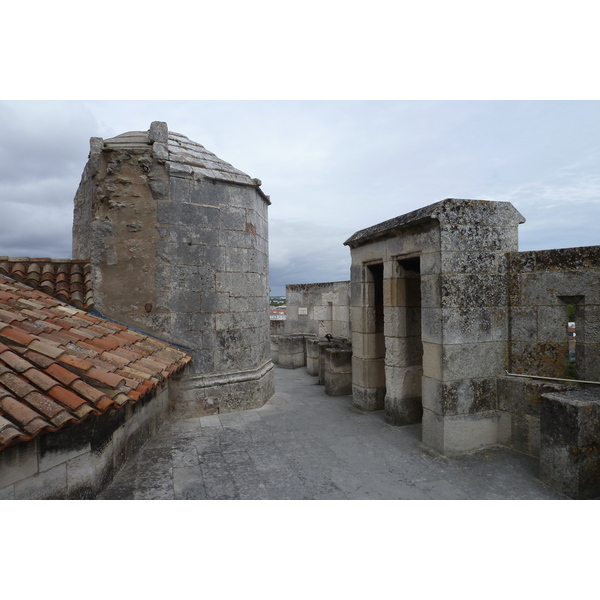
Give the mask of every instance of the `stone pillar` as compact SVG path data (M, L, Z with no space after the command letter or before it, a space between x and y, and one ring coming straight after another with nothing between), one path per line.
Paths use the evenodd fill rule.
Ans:
M260 181L247 176L188 138L168 130L166 123L154 122L147 132L129 132L108 140L92 138L90 154L75 201L73 257L91 260L96 309L102 314L190 349L194 357L186 378L180 382L176 412L182 417L261 406L274 392L269 336L268 293L268 238L267 209L270 202L260 188Z
M352 348L327 347L322 348L324 359L324 368L323 379L326 394L332 396L339 396L350 395L352 392Z
M351 268L351 305L350 310L353 354L352 359L353 402L355 407L361 410L370 411L383 409L386 392L385 381L385 343L383 333L383 262L363 263L359 256Z
M517 226L525 220L509 203L476 201L446 201L437 213L440 230L439 256L431 255L422 270L425 275L423 311L423 443L445 454L468 451L497 443L498 427L496 377L504 373L508 363L508 283L505 254L518 248Z

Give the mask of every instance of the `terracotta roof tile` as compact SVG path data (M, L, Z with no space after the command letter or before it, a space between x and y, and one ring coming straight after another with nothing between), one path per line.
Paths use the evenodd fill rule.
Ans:
M102 398L106 398L105 394L100 390L88 384L82 380L77 380L72 383L71 386L72 389L83 397L94 404L97 404Z
M60 405L47 396L37 392L33 392L27 396L26 401L30 406L51 420L53 424L57 425L58 423L63 424L67 421L74 419L65 408Z
M118 342L112 339L111 340L112 336L107 336L101 337L95 339L91 342L94 346L103 350L113 350L119 347L120 345Z
M14 424L6 419L2 416L0 416L0 447L5 447L15 441L17 441L25 436L16 428Z
M67 386L71 385L72 382L80 377L56 363L52 363L45 371L45 372L57 381Z
M25 357L35 365L43 369L53 364L54 360L47 356L39 353L32 350L29 350L24 353Z
M34 341L30 343L29 348L34 351L44 355L50 358L54 358L55 359L62 355L65 351L58 347L47 342L43 342L39 339L35 339Z
M40 418L40 415L34 410L16 398L11 396L6 396L0 400L0 411L6 416L27 428L29 424Z
M109 408L114 408L116 404L114 401L109 398L105 396L104 396L97 402L96 406L98 410L103 412Z
M43 433L50 433L70 423L76 424L89 417L134 402L152 392L166 374L180 370L192 360L190 355L172 346L116 323L86 313L60 302L40 291L2 276L2 257L0 257L0 366L0 450L9 445L29 440ZM18 271L35 283L38 269L21 261L26 270ZM39 288L49 287L50 269L46 265L41 269ZM61 278L53 262L54 285L65 281L68 265L60 269ZM79 285L82 278L72 269L72 283Z
M13 373L7 373L0 375L0 383L18 397L24 397L35 389L28 381Z
M19 373L21 373L31 368L31 363L9 350L4 352L0 354L0 359L13 370Z
M108 360L104 360L104 354L103 354L97 352L95 356L90 356L87 360L93 364L100 369L110 373L116 371L117 367L114 363Z
M62 301L70 302L79 309L91 310L93 306L93 295L91 279L85 275L86 268L89 272L89 261L84 261L67 259L33 258L26 257L20 258L0 257L0 274L5 275L24 283L36 290L52 295L57 294Z
M56 385L57 381L45 373L38 369L33 367L23 373L24 378L25 377L33 384L38 388L44 391L47 391Z
M64 406L70 409L75 410L79 409L81 406L86 405L85 399L73 392L59 385L52 388L48 393Z
M125 380L122 376L116 375L112 373L100 370L96 366L86 372L86 378L90 378L98 382L106 384L114 388L118 388L124 384Z
M18 327L8 326L10 327L6 327L0 331L0 338L8 341L4 342L10 345L14 342L18 344L23 346L27 346L33 342L36 341L36 337L26 333Z
M131 361L131 360L118 355L106 350L102 355L103 360L108 362L113 365L117 368L122 368L128 365Z
M84 372L93 367L93 364L87 361L72 355L66 353L61 356L57 359L75 373L79 371ZM0 358L2 358L1 354Z

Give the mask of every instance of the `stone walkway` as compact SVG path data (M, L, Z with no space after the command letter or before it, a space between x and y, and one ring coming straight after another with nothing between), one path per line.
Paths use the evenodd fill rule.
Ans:
M305 369L288 370L275 368L276 394L264 407L255 410L176 421L165 426L120 473L98 499L496 499L565 499L537 479L537 459L499 447L452 459L434 454L421 445L421 426L392 427L384 422L383 412L362 414L352 409L351 397L329 397Z

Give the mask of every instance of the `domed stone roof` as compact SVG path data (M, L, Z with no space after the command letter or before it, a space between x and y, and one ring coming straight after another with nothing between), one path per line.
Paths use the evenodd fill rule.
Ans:
M261 185L260 180L253 178L224 161L198 143L179 133L168 131L166 123L160 122L154 122L149 131L137 131L127 132L103 141L103 147L107 149L124 150L148 150L150 146L156 151L155 143L162 145L165 158L170 165L170 172L176 172L193 174L198 177L224 181L256 187Z

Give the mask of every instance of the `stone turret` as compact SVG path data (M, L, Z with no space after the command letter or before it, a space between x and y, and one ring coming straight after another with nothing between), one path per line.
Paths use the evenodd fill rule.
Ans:
M148 131L125 133L110 139L91 138L89 159L75 198L73 234L73 257L91 261L96 310L104 315L190 349L195 359L180 384L180 396L174 409L182 417L261 406L273 393L273 367L270 359L268 301L268 198L260 188L261 182L246 175L185 136L169 131L166 123L154 122Z

